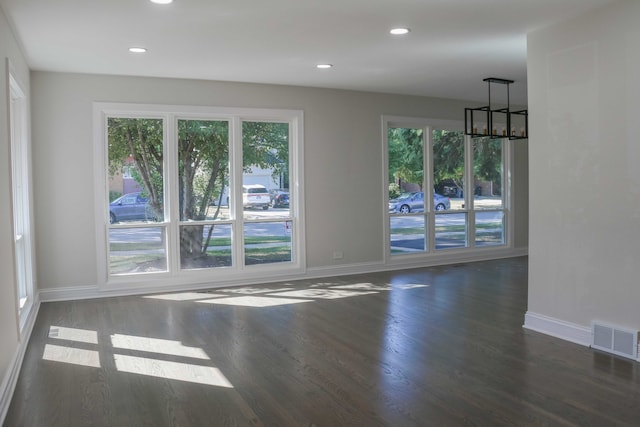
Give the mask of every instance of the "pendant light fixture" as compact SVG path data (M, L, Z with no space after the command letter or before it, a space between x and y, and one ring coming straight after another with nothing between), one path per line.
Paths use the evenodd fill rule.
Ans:
M465 134L474 137L507 138L513 140L524 139L528 139L528 113L527 109L514 111L510 110L509 87L515 81L500 78L491 77L483 79L488 85L488 105L475 108L465 108ZM498 105L492 103L491 93L492 83L506 86L506 104Z

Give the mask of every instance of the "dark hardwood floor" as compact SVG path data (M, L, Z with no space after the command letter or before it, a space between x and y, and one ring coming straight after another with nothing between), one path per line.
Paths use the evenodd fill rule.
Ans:
M489 262L211 290L206 292L112 298L42 304L5 424L9 426L377 426L587 426L640 425L640 383L638 364L521 328L527 305L527 257Z

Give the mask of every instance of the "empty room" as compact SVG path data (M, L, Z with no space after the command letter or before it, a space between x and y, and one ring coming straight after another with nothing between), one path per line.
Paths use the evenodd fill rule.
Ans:
M640 419L640 181L638 127L640 116L640 2L633 0L290 1L132 0L43 2L36 0L0 0L0 424L7 426L447 426L637 426Z

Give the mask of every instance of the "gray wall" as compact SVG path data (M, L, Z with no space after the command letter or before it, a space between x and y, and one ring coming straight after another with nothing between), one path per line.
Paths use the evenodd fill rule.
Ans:
M94 193L92 101L173 104L205 106L282 108L303 110L305 119L306 247L308 268L334 267L338 262L348 265L382 264L383 243L381 115L390 115L462 120L465 103L448 100L295 87L187 80L32 72L33 122L38 270L41 274L40 289L96 285L95 215L92 202ZM515 198L516 223L515 227L516 247L527 248L526 145L519 145L515 155L516 160L514 180L520 193ZM333 251L344 252L344 260L332 260Z
M529 109L531 118L530 161L529 301L528 315L538 316L547 332L578 341L588 340L589 324L595 320L633 329L640 329L640 183L640 150L638 121L640 117L640 26L640 1L630 0L617 2L571 20L530 34L528 38L528 55Z

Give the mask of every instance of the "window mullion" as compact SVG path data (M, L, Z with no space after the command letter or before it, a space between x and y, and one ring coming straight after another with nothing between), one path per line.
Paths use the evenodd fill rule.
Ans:
M232 228L232 250L233 264L236 269L244 268L244 221L242 197L243 162L242 125L242 120L238 117L233 117L231 121L230 146L230 162L231 172L230 189L229 194L231 195L229 204L232 214L233 225Z
M435 211L433 203L434 198L433 177L434 173L432 128L428 126L425 127L423 132L424 136L424 144L423 148L424 156L424 178L425 184L424 199L424 211L427 216L425 220L427 236L427 252L435 252L435 240L436 236L435 229Z
M473 141L470 136L465 135L464 140L464 153L465 165L464 178L465 182L464 195L464 202L467 209L466 221L467 223L467 246L471 248L475 247L475 215L474 196L475 192L474 161Z
M164 185L164 200L169 202L164 204L164 221L165 225L164 230L167 239L168 261L168 268L170 273L176 274L180 268L180 238L179 205L178 152L177 117L172 114L167 114L164 119L164 132L163 130L164 141L163 148L165 163L163 167L164 171L164 182L169 185Z
M503 227L505 235L503 239L505 245L511 247L513 244L513 224L511 212L512 212L512 177L513 153L512 147L513 141L505 138L502 145L502 169L501 192L503 199Z
M389 172L389 122L383 118L383 131L382 135L383 145L382 153L383 187L383 216L384 220L383 227L384 232L383 241L383 258L386 264L391 258L391 250L390 252L391 238L390 215L388 210L389 196L389 188L390 184L388 176Z

